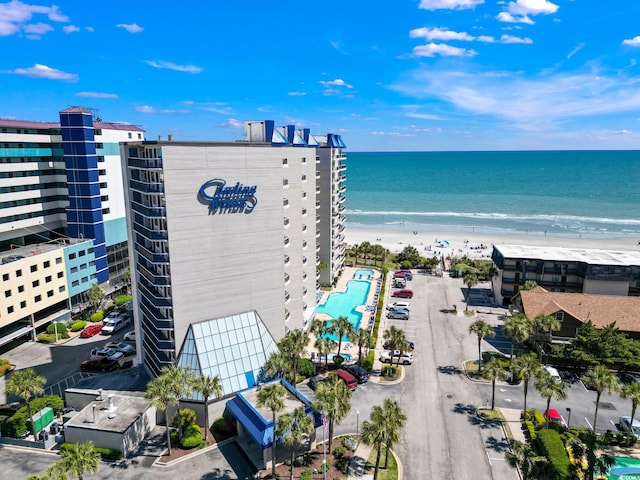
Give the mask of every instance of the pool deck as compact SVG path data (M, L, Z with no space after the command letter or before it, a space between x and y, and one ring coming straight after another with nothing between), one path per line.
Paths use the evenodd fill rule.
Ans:
M319 305L324 304L331 293L338 293L345 292L347 288L347 283L351 281L368 281L372 284L367 297L366 304L358 306L354 309L363 315L360 325L360 329L366 329L373 326L373 321L375 318L375 309L377 305L377 297L379 293L379 286L383 277L381 272L372 268L356 267L345 267L335 287L328 291L323 292ZM372 278L359 277L355 274L359 270L369 270L373 270L374 274ZM347 352L356 347L347 342L343 342L343 350ZM326 314L318 313L315 318L322 320L331 320L330 316ZM318 351L312 347L314 338L310 335L311 342L310 345L310 351Z

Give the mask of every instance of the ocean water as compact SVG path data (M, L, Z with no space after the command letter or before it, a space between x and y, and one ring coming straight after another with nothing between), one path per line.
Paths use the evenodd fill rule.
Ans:
M353 227L418 231L455 231L494 234L533 234L593 238L640 237L640 151L544 151L502 152L347 152L346 211L346 225Z

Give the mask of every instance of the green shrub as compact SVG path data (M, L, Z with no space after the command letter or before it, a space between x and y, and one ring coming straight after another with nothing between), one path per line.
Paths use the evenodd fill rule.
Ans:
M336 459L344 457L345 453L345 448L341 446L337 446L333 451L333 454Z
M173 416L172 421L172 426L178 428L178 415L180 415L181 425L183 433L192 425L196 424L197 416L194 410L186 408L182 409Z
M370 373L372 372L374 359L373 355L368 355L362 358L360 362L360 366L366 370ZM374 350L369 352L370 353L375 354Z
M133 298L132 297L131 295L118 295L114 300L114 304L119 307L123 305Z
M346 474L348 471L349 464L351 460L351 456L342 456L344 457L336 458L336 468L343 473Z
M29 402L33 415L38 412L44 408L48 407L52 408L56 412L60 412L64 407L64 402L60 396L56 395L46 395L46 396L33 399L31 402ZM16 413L21 413L27 415L27 406L23 406L18 409Z
M77 321L72 324L71 326L71 330L72 332L76 332L81 330L85 328L88 322L80 320L82 321Z
M52 344L56 342L56 337L55 333L50 334L46 333L42 333L37 336L37 341L41 343L50 344ZM67 339L69 338L69 334L68 334L65 329L65 332L57 335L58 339Z
M312 470L309 468L305 468L301 473L300 480L312 480Z
M94 447L94 451L100 454L101 458L104 460L120 460L123 456L123 452L115 449L106 448L100 447ZM63 443L60 447L60 451L66 451L70 449L72 444L70 443Z
M398 369L396 365L385 364L385 365L381 367L382 373L383 371L384 376L395 378L396 377L398 373Z
M341 442L342 446L343 447L347 450L351 451L355 451L355 450L357 446L357 441L351 436L347 436L343 437Z
M235 434L235 425L233 421L222 417L218 417L213 423L213 427L214 431L217 431L226 434Z
M546 426L546 419L543 413L539 411L534 409L529 409L526 414L526 419L532 421L536 428L540 428L542 426Z
M331 463L328 459L325 463L318 469L319 473L323 473L326 471L330 470L331 466Z
M66 324L59 322L55 322L57 323L52 323L48 325L47 330L46 330L48 334L52 334L56 333L56 329L58 334L66 333L67 332L67 328Z
M524 426L527 432L528 436L531 441L535 440L537 436L536 431L534 425L531 421L528 420L524 422Z
M104 311L100 310L91 315L90 319L91 319L92 322L99 322L103 320L104 318Z
M314 363L310 360L305 358L299 359L298 368L298 373L306 378L311 377L314 373Z
M547 429L538 431L536 440L539 448L543 455L545 455L553 466L556 472L556 478L559 480L565 479L569 476L570 461L566 450L559 433L554 430L548 430Z
M1 432L3 436L14 438L18 438L26 431L31 429L27 426L29 422L28 417L26 413L17 412L17 413L8 418L2 423L1 428Z
M341 355L336 355L333 357L333 361L335 365L339 367L344 361L345 360L343 356Z
M188 449L193 448L199 446L202 442L202 434L199 426L197 425L193 424L184 429L180 443L183 448Z

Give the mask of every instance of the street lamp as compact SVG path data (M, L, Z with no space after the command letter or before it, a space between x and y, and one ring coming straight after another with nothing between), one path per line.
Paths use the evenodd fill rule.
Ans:
M356 413L356 425L357 435L359 438L359 410L357 410Z
M571 414L572 410L571 407L566 407L566 410L568 414L567 428L570 428Z

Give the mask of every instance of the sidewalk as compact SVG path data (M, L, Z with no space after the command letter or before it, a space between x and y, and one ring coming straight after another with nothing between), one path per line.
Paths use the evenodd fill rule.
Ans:
M347 480L368 480L373 478L373 474L364 474L364 468L371 451L371 447L361 442L360 442L354 453L353 457L350 463L347 476Z
M517 409L503 408L499 408L505 418L507 424L511 433L511 435L514 441L518 441L526 443L526 438L521 426L521 419L520 421L521 410Z

